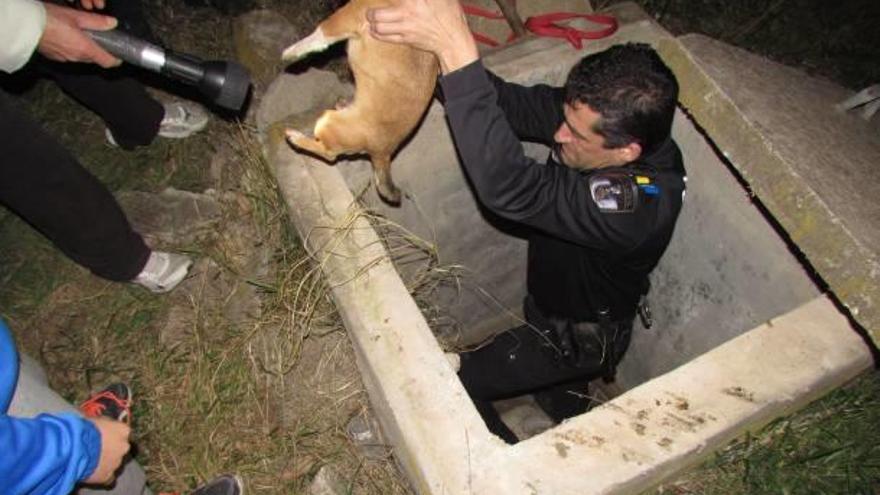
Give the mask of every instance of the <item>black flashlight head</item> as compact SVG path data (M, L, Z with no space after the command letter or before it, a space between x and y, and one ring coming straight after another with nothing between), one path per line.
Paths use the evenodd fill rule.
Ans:
M239 111L246 100L251 82L249 73L242 65L231 61L210 61L202 63L203 75L198 84L199 90L209 98L215 105L234 111Z

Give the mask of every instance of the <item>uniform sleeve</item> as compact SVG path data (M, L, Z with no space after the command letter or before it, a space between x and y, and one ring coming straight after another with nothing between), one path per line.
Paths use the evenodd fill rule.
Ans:
M498 103L498 94L480 60L442 77L440 81L444 94L447 119L463 166L471 180L481 203L498 215L543 231L556 237L588 247L604 250L627 250L639 244L645 237L638 215L648 214L643 209L639 214L602 212L592 198L587 178L582 173L565 166L539 163L526 156L512 125ZM531 95L545 99L543 103L525 102L530 111L551 105L553 93L539 92Z
M46 12L41 2L33 0L0 0L0 70L11 73L21 68L30 58L36 49L45 27L46 19Z
M44 414L34 418L20 418L7 415L7 408L13 394L18 375L18 356L12 339L4 323L0 319L0 448L0 491L4 494L28 494L69 495L77 482L88 477L96 467L100 456L101 444L100 434L92 423L73 413L66 413L55 415Z
M554 133L559 127L563 120L562 108L564 99L564 91L560 88L554 88L547 85L538 85L527 87L504 81L488 71L486 71L498 95L497 102L502 111L508 119L513 131L520 139L552 145Z

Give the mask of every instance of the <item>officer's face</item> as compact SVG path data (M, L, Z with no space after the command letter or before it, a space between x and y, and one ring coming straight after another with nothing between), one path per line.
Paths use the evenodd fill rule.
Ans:
M579 102L573 104L564 104L564 111L565 120L554 135L554 139L558 144L557 154L562 163L572 168L591 169L627 164L631 160L626 148L605 148L605 138L593 130L602 116L587 105Z

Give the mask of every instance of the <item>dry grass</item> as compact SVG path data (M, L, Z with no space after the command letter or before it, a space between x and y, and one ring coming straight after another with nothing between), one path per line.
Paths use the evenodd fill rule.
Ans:
M4 217L4 233L39 247L26 249L40 258L24 257L5 266L44 265L53 269L48 281L21 269L10 271L0 295L5 311L24 351L41 359L50 373L52 386L73 400L111 381L124 380L136 391L135 432L139 460L145 467L154 490L181 489L222 472L237 472L245 478L251 493L304 493L314 473L329 464L355 493L408 493L390 456L383 460L365 460L350 442L344 430L349 419L369 409L349 343L330 299L319 268L291 232L285 209L250 131L234 128L225 131L241 169L240 188L230 200L218 235L204 239L191 248L203 259L194 276L169 296L154 296L136 288L101 281L66 261L13 217ZM259 317L231 322L227 310L232 293L243 286L257 291L260 303ZM256 246L269 256L263 271L249 269L248 248Z

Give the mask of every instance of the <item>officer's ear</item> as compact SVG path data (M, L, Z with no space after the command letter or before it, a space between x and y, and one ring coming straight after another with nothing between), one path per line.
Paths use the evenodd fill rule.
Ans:
M641 156L642 148L639 143L634 141L624 146L617 148L616 149L618 159L623 163L630 163L636 161Z

